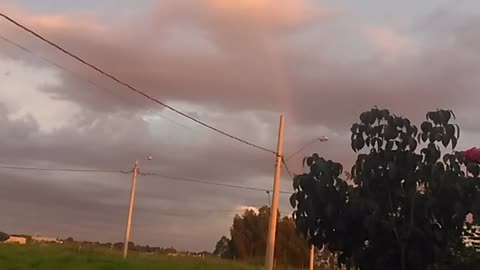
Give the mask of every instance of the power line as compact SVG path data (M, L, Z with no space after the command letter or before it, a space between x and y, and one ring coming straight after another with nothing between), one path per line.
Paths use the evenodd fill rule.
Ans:
M157 176L161 178L175 181L179 181L195 183L207 185L217 186L231 188L241 189L253 191L267 192L271 192L272 191L268 189L255 187L238 185L228 184L216 182L201 180L188 178L173 176L166 175L155 173L140 173L140 175L147 176ZM280 191L280 193L285 194L291 194L291 192L284 191Z
M33 51L8 38L4 36L0 35L0 39L9 44L14 46L18 48L25 53L27 53L43 61L48 64L64 71L68 73L78 80L84 81L96 88L113 94L115 92L107 88L103 87L91 80L87 78L85 78L66 67L59 64L47 58L37 54ZM113 96L119 97L121 97L117 95ZM158 116L162 117L161 115Z
M174 176L170 176L156 173L139 173L140 175L145 176L157 176L164 179L202 184L216 186L248 190L252 191L271 192L271 190L267 189L248 186L236 185L195 179ZM130 174L132 171L111 170L97 169L80 169L62 168L40 167L32 167L9 165L0 165L0 169L20 170L43 171L67 172L90 173L113 173ZM291 194L291 192L285 191L280 191L280 193L285 194Z
M101 90L112 93L115 92L107 88L101 86L91 80L87 78L84 78L73 71L49 59L37 54L31 50L8 38L4 36L0 35L0 39L9 44L14 46L22 51L31 55L45 62L46 63L65 71L74 77L79 80L85 81L90 84L94 87ZM165 116L158 112L152 112L154 115L159 117L180 127L188 129L193 129Z
M316 138L313 140L305 144L296 151L293 153L292 153L285 158L285 160L288 160L294 156L301 152L309 146L314 143L318 141L323 142L326 140L328 140L328 138L324 137L319 137L321 138Z
M30 167L18 166L0 165L0 169L21 170L43 171L48 171L65 172L69 172L90 173L116 173L129 174L132 172L128 171L113 170L93 169L78 169L60 168Z
M218 133L237 141L255 148L269 153L276 154L276 152L267 148L258 145L245 140L221 130L189 115L157 99L153 97L141 90L119 79L115 76L88 62L75 54L70 52L54 42L51 41L24 25L18 22L4 13L0 12L0 15L8 21L27 32L51 46L57 49L67 55L105 76L122 85L142 96L158 104L163 106L172 111L184 117Z
M109 92L113 94L114 91L99 85L87 78L85 78L66 67L59 64L49 59L42 56L14 41L4 36L0 35L0 39L9 44L14 46L22 51L31 55L45 62L46 63L58 68L62 70L67 72L76 78L76 79L84 81L90 84L95 88ZM150 113L156 117L159 117L167 121L176 126L189 130L193 130L193 128L189 126L185 125L162 114L156 111L148 110Z
M289 168L288 167L288 166L284 158L282 156L282 162L288 174L292 181L294 178L294 177Z
M211 209L207 210L203 209L196 210L192 209L190 213L175 211L155 214L160 216L179 217L207 217L211 215L230 217L232 213L241 214L246 213L244 212L250 209L227 210L217 209ZM286 212L288 213L290 211L279 211L282 212Z
M96 88L99 89L109 92L113 92L112 91L106 88L100 86L94 82L86 78L82 78L82 77L71 70L53 61L39 55L35 53L31 50L8 38L4 36L0 35L0 39L1 39L5 42L10 44L29 54L34 56L43 61L64 71L65 71L70 74L76 78L80 80L83 80L87 82Z

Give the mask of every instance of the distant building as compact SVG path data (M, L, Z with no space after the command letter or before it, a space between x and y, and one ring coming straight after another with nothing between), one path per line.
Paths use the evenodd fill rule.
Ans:
M40 243L55 243L62 244L63 242L63 241L56 238L41 236L33 236L32 239L32 241Z
M27 238L25 237L10 236L6 241L3 242L6 243L13 243L18 244L25 245L27 241Z
M480 252L480 225L472 225L470 230L468 230L466 226L464 227L463 240L464 243L466 247L471 247L475 249L476 251Z

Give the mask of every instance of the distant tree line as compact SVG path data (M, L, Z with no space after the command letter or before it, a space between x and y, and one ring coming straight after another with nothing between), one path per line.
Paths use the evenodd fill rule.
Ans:
M224 258L263 263L265 257L266 247L266 240L268 229L270 211L270 207L264 206L257 211L247 210L241 216L237 215L234 217L230 232L230 238L223 236L217 243L215 248L214 255ZM290 217L283 217L278 220L276 247L275 252L277 265L289 265L297 267L305 266L308 264L309 248L305 239L300 236L296 233L294 220Z
M77 241L70 237L64 240L65 245L73 247L78 247L86 249L91 248L107 248L113 250L123 250L124 244L123 242L107 243L96 242L82 241ZM152 247L148 245L142 246L144 245L138 245L133 242L129 242L129 250L132 251L146 253L151 253L162 254L164 255L179 252L175 248L171 247L170 248ZM205 251L197 254L206 255L210 253ZM186 253L190 254L189 252Z

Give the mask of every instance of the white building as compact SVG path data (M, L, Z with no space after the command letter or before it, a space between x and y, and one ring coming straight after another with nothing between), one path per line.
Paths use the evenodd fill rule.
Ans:
M27 238L25 237L21 237L11 236L5 241L3 242L6 243L13 243L18 244L25 245L27 241Z
M62 244L63 242L63 241L56 238L41 236L33 236L32 239L32 241L40 243L55 243Z
M467 228L465 225L464 230L463 237L463 241L466 247L471 247L475 248L479 253L480 251L480 225L472 225L470 230L467 230Z

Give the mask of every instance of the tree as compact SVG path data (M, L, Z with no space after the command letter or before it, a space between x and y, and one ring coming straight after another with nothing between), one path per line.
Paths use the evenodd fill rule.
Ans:
M236 215L231 228L231 237L230 246L232 255L241 260L246 260L263 262L265 256L270 210L268 206L263 206L258 210L258 214L252 210L246 210L242 216ZM295 224L292 218L285 217L278 220L276 250L276 260L278 265L286 265L299 266L306 265L308 261L309 248L305 240L296 233ZM227 241L222 238L216 246L225 246L222 242Z
M231 240L225 236L222 236L220 240L217 242L213 255L223 258L233 258L233 253Z
M338 255L338 262L348 268L352 267L363 270L421 270L446 267L461 246L461 236L466 215L472 213L479 217L480 195L479 164L465 157L463 152L453 151L442 156L442 150L449 146L455 150L460 134L460 128L449 121L455 117L452 111L440 110L429 112L419 129L406 118L391 115L389 111L375 108L360 115L360 122L352 125L351 148L358 153L355 164L349 174L353 180L353 186L341 178L343 168L341 164L323 158L315 154L303 160L309 168L309 172L295 177L293 184L295 192L290 199L294 212L297 229L305 235L311 243L320 248L324 246ZM425 148L416 151L420 141Z
M116 242L118 243L114 243L113 248L116 249L122 250L124 247L124 243L120 242Z
M285 265L303 266L307 264L309 257L309 247L306 241L301 236L300 238L295 229L295 223L292 217L283 217L279 222L277 228L276 247L275 251L277 259L277 263Z
M0 242L3 242L9 239L10 237L9 235L3 232L0 232Z
M68 237L68 238L64 240L64 243L69 244L75 243L75 241L72 237Z

